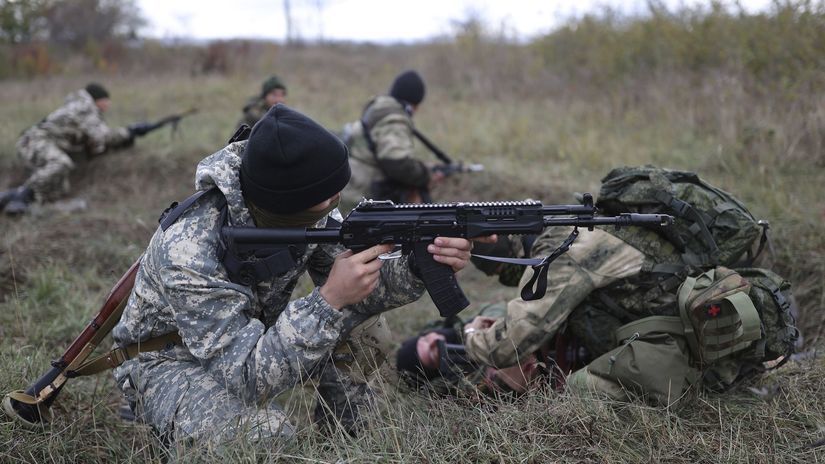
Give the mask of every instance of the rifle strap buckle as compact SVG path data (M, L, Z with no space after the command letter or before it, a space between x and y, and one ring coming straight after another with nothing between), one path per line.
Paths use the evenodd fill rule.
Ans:
M521 298L526 301L530 301L540 299L545 296L547 287L547 275L550 264L560 256L567 252L578 236L579 234L577 226L564 241L561 245L554 250L551 254L546 257L537 265L533 266L534 273L530 279L521 290Z

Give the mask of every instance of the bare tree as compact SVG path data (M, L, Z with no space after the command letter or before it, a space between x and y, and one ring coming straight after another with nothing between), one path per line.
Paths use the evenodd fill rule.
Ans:
M131 38L137 36L137 31L145 22L133 0L64 0L52 2L45 10L45 19L50 40L59 43L64 43L76 48L80 48L91 42L103 42L114 39Z
M290 45L293 41L293 20L290 2L290 0L283 0L285 18L286 22L286 43Z

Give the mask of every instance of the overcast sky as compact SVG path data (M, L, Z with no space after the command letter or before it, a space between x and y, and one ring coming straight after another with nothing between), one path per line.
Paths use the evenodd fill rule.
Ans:
M646 12L646 0L579 0L575 1L545 0L289 0L296 34L304 39L315 39L389 42L394 41L414 41L452 32L451 21L466 19L475 13L492 27L504 27L521 38L527 38L550 30L572 17L577 17L606 5L627 13ZM145 34L161 38L187 38L204 39L227 38L265 38L282 40L286 38L286 25L283 0L235 0L231 1L203 0L138 0L138 4L149 21ZM771 0L740 0L747 10L753 11L767 8ZM707 4L707 1L685 0L665 0L664 3L674 7L683 4Z

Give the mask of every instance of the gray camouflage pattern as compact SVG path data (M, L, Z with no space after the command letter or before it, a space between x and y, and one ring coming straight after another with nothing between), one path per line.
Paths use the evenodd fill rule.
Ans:
M28 169L32 171L24 185L32 189L38 201L54 201L68 194L70 188L69 181L69 174L74 168L77 155L98 156L109 150L129 145L133 140L127 128L112 129L106 124L100 111L86 90L79 90L68 95L63 106L53 112L37 124L25 131L16 145L18 155Z
M179 332L185 344L163 352L144 353L115 370L118 386L137 399L139 413L159 431L173 430L196 438L205 429L216 431L208 435L217 439L233 435L236 423L251 424L253 432L263 435L283 434L290 429L272 401L281 393L335 366L329 362L336 347L347 341L351 331L371 317L420 298L424 284L410 272L406 258L384 263L378 288L363 302L335 311L321 296L318 289L328 277L335 256L345 250L338 244L309 245L295 269L250 288L231 282L216 253L222 214L217 208L221 195L214 191L199 198L166 232L158 228L142 258L134 288L122 318L112 332L117 345L127 345L172 332ZM238 173L245 142L236 142L201 161L196 172L196 190L206 190L217 186L226 198L230 224L251 226L255 225L242 198ZM222 392L225 405L201 404L201 408L174 408L172 403L197 405L197 398L207 398L203 389ZM306 271L316 286L307 296L289 301L299 278ZM360 345L380 346L381 330L359 331ZM363 383L363 378L336 381L341 395L353 396L354 384ZM265 405L268 421L261 421L257 405ZM341 377L353 377L346 369L338 369ZM343 220L336 209L328 217ZM326 217L316 225L323 227Z

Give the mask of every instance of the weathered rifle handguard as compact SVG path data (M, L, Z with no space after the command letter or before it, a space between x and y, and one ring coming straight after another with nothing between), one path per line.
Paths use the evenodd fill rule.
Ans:
M404 255L413 254L414 263L434 303L443 317L455 315L470 304L457 282L453 270L448 266L435 261L426 248L438 237L457 237L470 239L495 234L539 234L547 226L571 226L591 228L598 225L613 225L617 227L639 225L659 227L671 224L673 217L660 214L624 214L613 217L596 216L591 194L585 194L583 205L545 205L533 200L506 202L463 202L443 204L395 204L389 201L364 200L353 209L339 227L313 228L263 228L223 226L222 235L229 249L276 249L290 245L312 243L339 243L357 253L378 244L399 244ZM538 299L544 295L541 290L533 296Z

